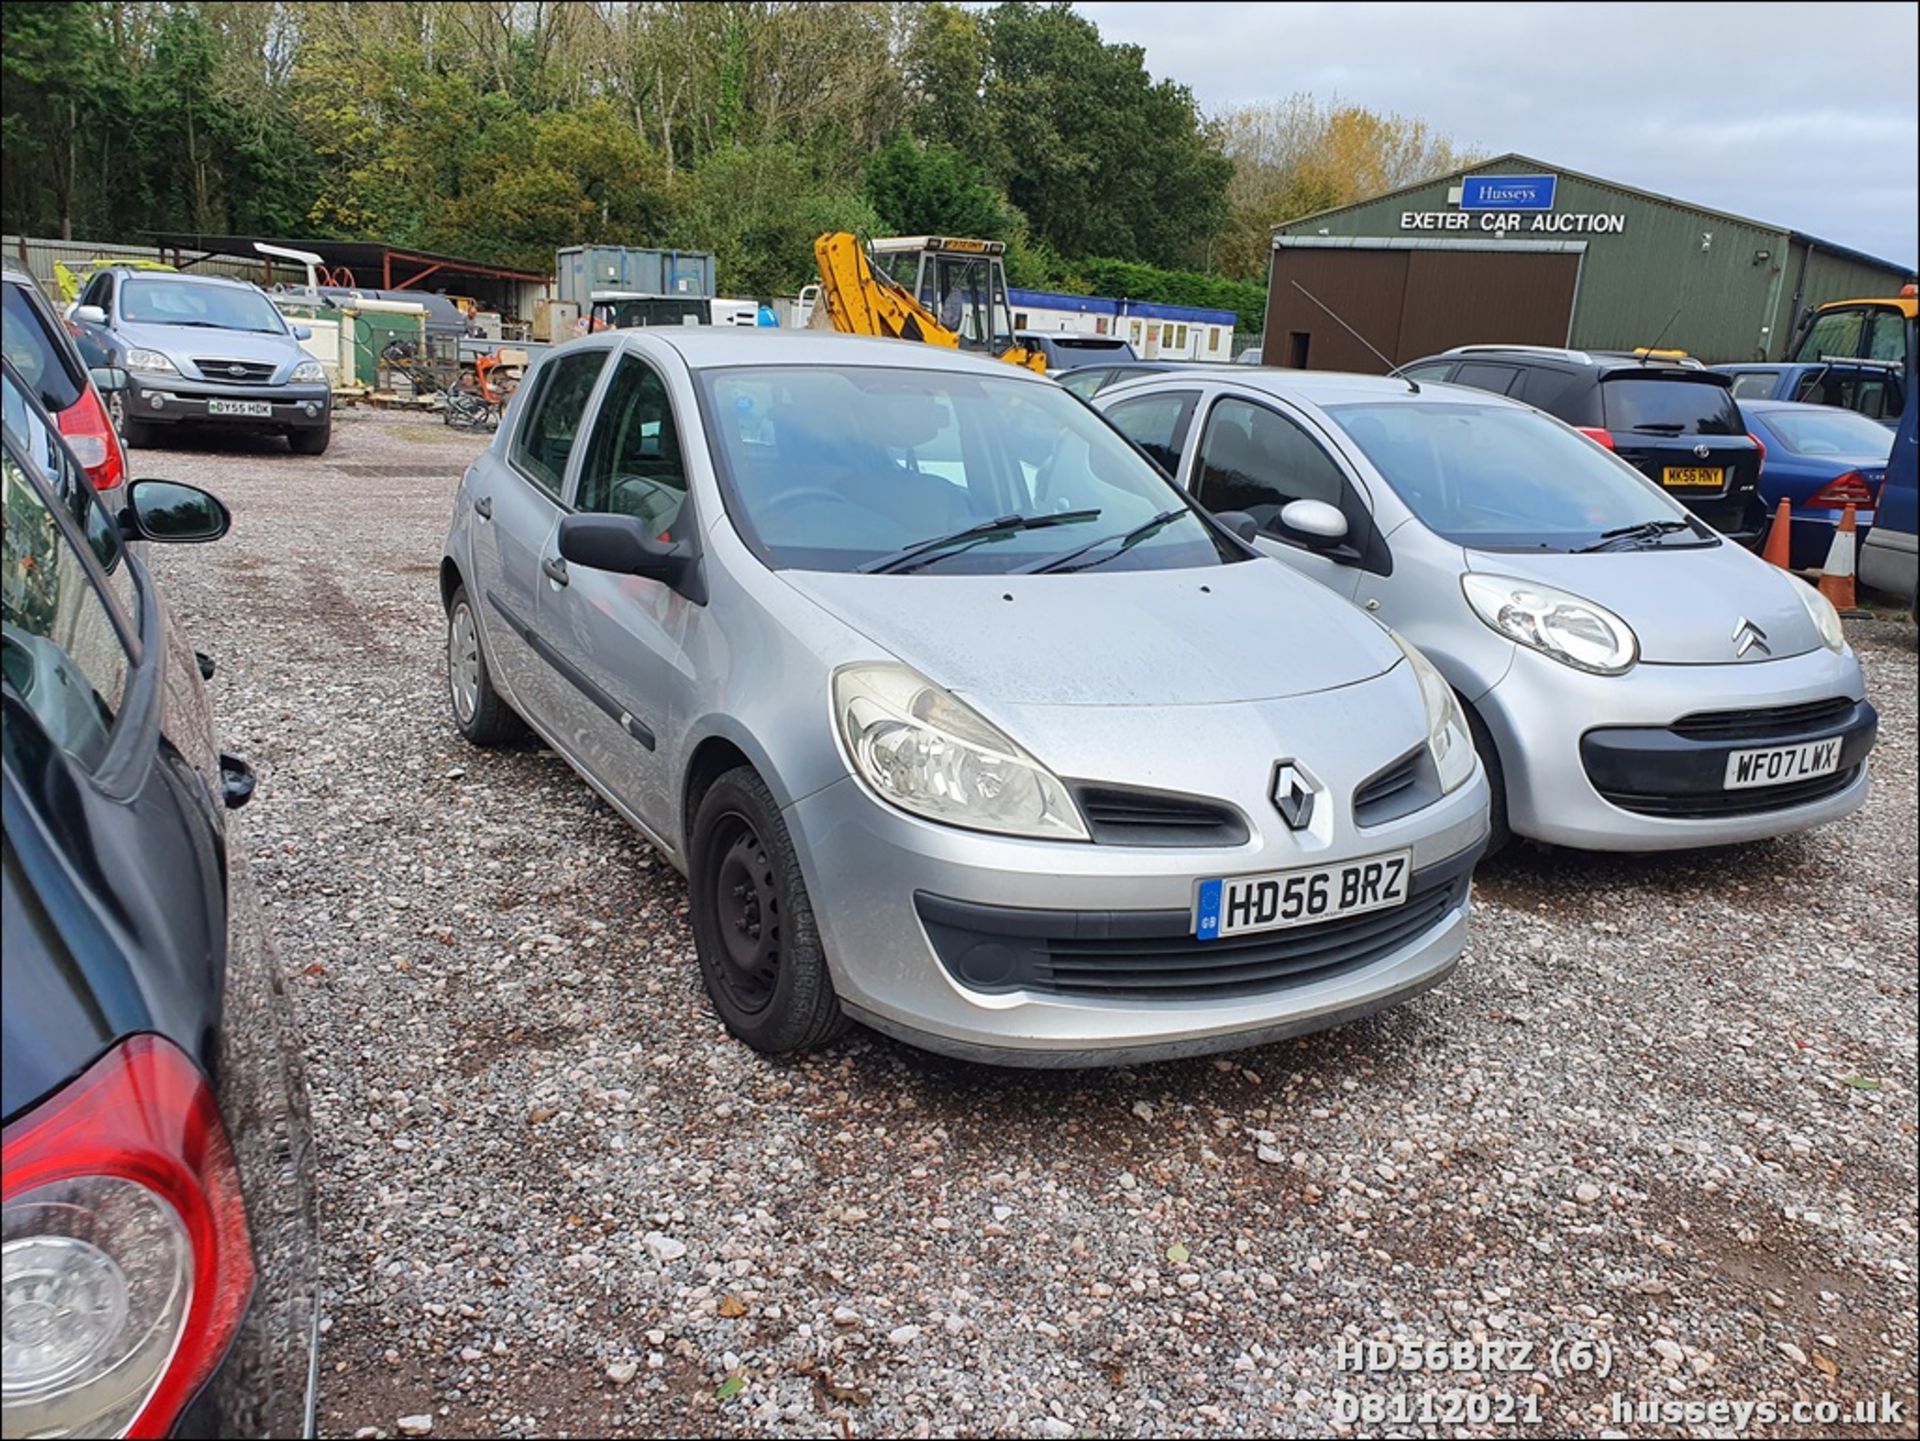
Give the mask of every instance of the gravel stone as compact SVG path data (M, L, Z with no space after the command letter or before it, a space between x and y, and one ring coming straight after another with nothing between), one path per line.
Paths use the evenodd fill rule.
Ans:
M342 411L326 457L291 457L282 442L226 438L133 453L136 472L208 484L232 507L234 532L218 546L152 547L152 561L191 640L219 663L210 691L226 748L254 764L260 788L233 822L255 872L306 1040L326 1241L320 1432L514 1436L1327 1435L1333 1395L1455 1389L1454 1374L1359 1376L1339 1369L1338 1346L1505 1338L1608 1346L1607 1379L1540 1378L1541 1435L1618 1430L1608 1398L1716 1400L1916 1400L1916 632L1904 618L1847 622L1882 720L1871 798L1858 816L1803 836L1698 854L1596 857L1520 844L1480 869L1468 956L1444 986L1376 1018L1244 1054L1106 1071L1022 1073L944 1061L860 1030L820 1055L770 1060L727 1038L700 988L679 875L537 741L484 753L462 743L447 716L437 569L454 487L482 443L421 416ZM1531 1393L1531 1379L1488 1372L1465 1385ZM745 1389L719 1400L730 1351Z

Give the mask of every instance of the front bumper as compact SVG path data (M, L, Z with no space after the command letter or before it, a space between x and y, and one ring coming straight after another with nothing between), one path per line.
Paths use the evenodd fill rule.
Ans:
M1486 839L1486 788L1478 772L1468 784L1410 816L1343 836L1337 849L1305 859L1281 860L1257 835L1237 847L1165 848L1030 841L936 826L885 807L849 777L797 802L787 814L839 996L849 1014L877 1029L933 1051L1000 1064L1050 1068L1127 1063L1243 1047L1338 1024L1405 1000L1439 983L1457 964L1465 942L1470 870ZM1197 879L1326 862L1409 848L1416 879L1408 910L1443 880L1452 886L1414 933L1388 936L1383 947L1331 964L1222 988L1226 994L1150 998L1059 993L1017 985L991 989L962 984L940 955L953 941L940 915L1069 934L1099 926L1166 938L1172 967L1191 949L1187 923Z
M130 372L124 410L129 421L169 423L188 421L282 429L307 429L325 426L330 420L331 390L327 384L247 385L215 385L182 377L149 377ZM232 416L209 413L210 400L266 403L272 408L266 416Z
M1854 656L1822 650L1782 660L1712 666L1640 665L1619 678L1584 675L1522 648L1506 676L1475 704L1496 742L1505 775L1509 824L1516 834L1555 844L1593 850L1652 851L1738 843L1797 832L1841 818L1860 807L1867 793L1866 759L1878 720L1864 697L1864 680ZM1838 736L1843 738L1840 774L1826 782L1727 792L1722 787L1728 753ZM1692 725L1673 729L1684 718L1746 711L1781 712L1781 721L1752 727Z

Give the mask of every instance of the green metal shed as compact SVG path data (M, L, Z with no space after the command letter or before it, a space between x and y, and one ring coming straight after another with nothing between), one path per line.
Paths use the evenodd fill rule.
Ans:
M1301 288L1333 310L1397 363L1455 344L1509 342L1620 350L1655 344L1681 349L1708 362L1781 358L1805 309L1830 299L1896 294L1913 270L1793 231L1509 154L1383 196L1287 222L1275 229L1266 329L1266 363L1317 368L1380 368Z

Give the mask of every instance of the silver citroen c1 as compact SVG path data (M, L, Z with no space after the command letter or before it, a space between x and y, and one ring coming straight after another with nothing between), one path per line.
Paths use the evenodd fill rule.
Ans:
M1251 550L1228 519L1204 513L1091 411L1052 382L995 362L901 342L657 328L593 336L547 353L516 395L507 423L460 484L441 571L453 718L470 741L491 745L530 725L687 877L695 947L712 1002L733 1034L768 1052L825 1042L850 1018L935 1050L1002 1063L1063 1067L1205 1052L1326 1027L1414 996L1449 974L1463 950L1472 868L1487 838L1487 788L1453 692L1424 658L1362 612Z
M1495 846L1509 833L1594 850L1646 851L1725 844L1791 833L1843 817L1863 804L1878 720L1835 610L1814 588L1719 536L1673 499L1701 477L1685 467L1666 490L1580 432L1532 408L1479 389L1362 375L1269 370L1167 374L1111 386L1094 403L1210 506L1254 515L1261 549L1376 613L1431 658L1459 693L1490 776Z

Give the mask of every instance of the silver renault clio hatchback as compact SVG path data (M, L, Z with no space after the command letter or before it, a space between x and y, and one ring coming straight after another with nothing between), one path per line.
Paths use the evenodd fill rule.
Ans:
M1255 515L1258 547L1376 614L1431 658L1460 695L1490 776L1495 844L1508 832L1581 849L1643 851L1725 844L1790 833L1843 817L1863 804L1878 720L1835 610L1815 589L1713 532L1660 487L1590 438L1537 410L1478 389L1357 375L1266 370L1160 375L1111 387L1094 403L1210 506Z
M469 740L486 746L531 726L687 877L696 952L712 1002L733 1034L768 1052L825 1042L851 1018L934 1050L1002 1063L1059 1067L1208 1052L1328 1026L1416 995L1445 977L1463 950L1472 866L1487 837L1487 788L1453 693L1423 656L1357 609L1253 551L1226 521L1203 512L1084 404L1040 376L931 347L830 336L654 329L596 335L547 353L517 393L505 425L460 484L441 572L452 715Z

